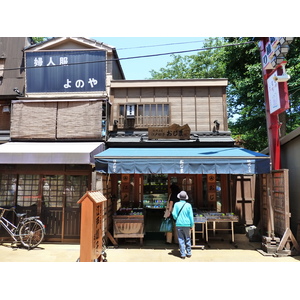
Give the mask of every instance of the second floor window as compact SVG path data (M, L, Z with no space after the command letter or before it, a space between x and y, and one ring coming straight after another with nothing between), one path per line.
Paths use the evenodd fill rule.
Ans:
M123 104L119 106L119 120L118 124L119 128L133 127L136 128L147 128L152 126L154 127L165 126L169 126L170 118L170 113L169 104L130 104L130 109L134 109L134 113L127 117L127 104Z

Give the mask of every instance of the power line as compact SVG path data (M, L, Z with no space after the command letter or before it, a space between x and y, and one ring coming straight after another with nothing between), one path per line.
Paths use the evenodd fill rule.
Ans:
M180 44L196 43L205 42L205 40L200 40L196 41L191 41L183 42L169 43L165 44L149 45L139 46L124 48L118 48L118 51L125 50L136 49L145 48L160 47L165 46L182 45Z
M178 54L186 53L191 52L197 52L216 49L228 47L238 46L248 44L252 44L257 42L253 41L249 41L247 42L237 43L218 46L215 46L203 48L188 50L174 51L165 53L161 53L144 55L121 58L91 61L83 62L71 63L60 65L40 66L22 67L10 68L6 68L0 69L2 71L20 70L43 68L67 66L76 65L86 64L93 63L97 63L113 61L117 61L133 59L146 58L160 56ZM38 51L37 54L38 56Z
M124 58L114 59L115 60L121 60L132 59L145 58L159 56L168 55L185 53L189 52L193 52L197 51L197 52L209 50L221 48L228 47L237 46L246 44L257 43L254 41L249 41L247 42L239 43L223 45L219 46L215 46L203 48L190 50L175 51L166 53L153 54L147 55L137 56Z

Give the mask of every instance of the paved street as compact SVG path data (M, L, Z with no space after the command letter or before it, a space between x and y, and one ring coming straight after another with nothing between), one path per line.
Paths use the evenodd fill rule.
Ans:
M280 280L280 286L297 286L298 277L294 275L299 268L296 263L300 261L300 256L275 257L263 255L256 250L260 247L260 243L250 243L245 236L236 234L236 246L226 240L209 241L204 250L198 249L192 249L192 258L180 259L177 244L167 245L158 241L145 240L143 247L133 241L120 241L118 249L110 245L107 250L108 263L100 264L73 264L80 256L80 244L43 243L37 248L29 251L23 248L12 248L9 243L0 244L0 264L1 270L0 281L8 288L3 292L9 297L11 292L15 287L15 281L9 280L19 272L29 272L37 270L43 274L35 279L35 290L40 289L41 295L45 290L45 282L50 283L54 281L61 284L66 283L71 288L65 290L65 297L87 298L87 292L89 292L89 298L95 297L94 292L90 287L101 284L106 287L104 291L108 297L114 296L127 300L140 299L141 293L145 293L145 287L148 292L147 280L172 286L176 280L181 283L181 276L188 281L189 291L173 289L160 289L159 295L163 297L172 295L176 299L181 294L179 298L187 296L188 291L192 297L198 287L203 297L207 296L211 299L217 299L210 294L213 292L217 293L228 290L228 287L232 286L228 294L223 294L222 299L232 299L232 294L236 295L235 287L243 287L251 292L243 295L244 300L253 299L253 290L263 295L265 291L263 287L274 285L275 281ZM286 289L276 289L277 298L283 298L286 294ZM135 288L136 294L123 294L132 283ZM24 290L28 289L27 279L17 286ZM32 296L30 292L24 299L29 300ZM30 268L22 262L30 262ZM19 263L17 268L12 262ZM54 262L63 262L55 265ZM170 262L167 265L161 262ZM118 282L118 288L114 285Z
M192 258L187 258L184 260L180 259L177 244L167 245L160 241L159 245L156 241L144 241L144 245L141 246L133 241L127 242L120 242L119 247L115 248L110 245L107 250L107 256L108 262L178 262L182 263L197 262L299 262L300 256L274 257L270 255L263 255L256 249L260 248L260 243L249 242L245 235L241 234L236 234L236 245L230 243L226 240L215 240L209 241L209 245L205 245L205 249L192 249ZM0 245L0 262L76 262L80 255L80 244L43 243L37 248L29 251L23 248L11 247L11 243L4 243Z

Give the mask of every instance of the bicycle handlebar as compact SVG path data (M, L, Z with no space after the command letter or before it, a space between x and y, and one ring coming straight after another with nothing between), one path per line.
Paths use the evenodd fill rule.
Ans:
M1 210L8 211L14 211L15 209L15 207L12 207L8 209L6 208L0 207Z

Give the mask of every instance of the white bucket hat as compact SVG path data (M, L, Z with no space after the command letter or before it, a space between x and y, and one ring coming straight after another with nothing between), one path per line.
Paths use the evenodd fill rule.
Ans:
M179 198L181 200L188 200L189 199L187 193L185 191L181 191L177 196L177 198Z

